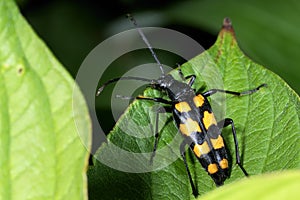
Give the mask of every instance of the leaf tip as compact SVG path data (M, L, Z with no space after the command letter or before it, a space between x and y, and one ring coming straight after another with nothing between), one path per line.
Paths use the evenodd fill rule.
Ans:
M227 18L224 18L222 28L222 32L224 31L226 32L230 32L234 37L235 33L232 25L232 22L230 18L229 17L225 17Z
M231 19L229 17L225 17L227 18L224 18L221 32L219 33L222 35L225 33L230 33L233 37L234 39L235 37L235 32L233 28Z
M228 34L228 33L233 37L234 41L236 37L235 36L235 32L233 28L231 19L227 17L225 19L224 17L222 28L219 34L219 36L222 36L219 38L223 38L224 34Z
M231 18L226 17L225 19L224 17L223 24L223 29L230 30L232 30L233 29L231 20L229 19Z

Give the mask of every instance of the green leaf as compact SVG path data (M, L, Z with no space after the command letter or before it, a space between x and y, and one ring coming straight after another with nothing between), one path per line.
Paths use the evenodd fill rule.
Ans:
M251 95L239 97L215 94L211 98L211 103L218 120L227 117L234 120L238 137L243 165L249 174L253 175L296 168L300 168L300 127L299 118L300 104L298 95L277 75L250 60L238 47L232 27L227 24L221 31L215 44L208 50L185 63L181 69L186 76L193 74L197 77L194 85L196 90L206 90L214 88L225 89L235 91L242 91L254 88L263 83L269 84L268 86ZM179 145L182 139L177 137L177 130L170 114L162 115L167 118L160 120L159 127L161 127L157 154L154 159L153 165L149 164L154 141L153 133L155 118L153 107L156 103L144 101L134 101L125 112L108 136L108 143L101 146L96 153L94 166L88 171L89 183L89 199L194 199L183 162L179 155ZM195 157L188 151L188 164L200 195L216 188L212 180L203 169ZM245 179L241 170L235 165L234 144L230 128L225 128L222 133L231 156L230 162L231 170L231 176L225 181L225 185L240 179ZM159 92L152 89L145 90L145 96L160 96ZM148 173L139 173L138 169L149 171ZM179 77L176 70L171 72L174 76ZM125 153L127 152L135 152L135 154Z
M91 128L86 105L83 98L73 80L40 39L36 35L21 15L13 0L0 0L0 96L0 199L87 199L86 167L89 153L88 152Z
M274 200L289 199L299 199L299 193L300 184L299 180L300 176L300 171L286 171L288 172L275 173L267 174L253 177L219 188L215 191L211 192L199 199L207 200L222 199L222 200L241 199L249 200L254 199L270 199Z

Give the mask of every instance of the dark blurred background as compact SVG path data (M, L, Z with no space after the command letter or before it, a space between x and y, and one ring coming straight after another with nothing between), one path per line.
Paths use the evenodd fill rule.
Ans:
M163 1L153 0L149 1L131 0L98 1L93 0L19 0L18 4L22 13L40 37L44 40L55 55L74 78L83 60L92 49L102 41L113 35L125 30L133 28L132 24L125 17L126 13L132 13L138 21L140 26L166 27L179 31L195 39L206 49L213 45L221 26L224 17L230 17L233 23L239 43L245 54L258 63L266 67L280 76L299 94L300 90L300 1L294 0L279 1L263 0L242 1L236 0L215 0L181 1L177 0L169 1ZM110 116L109 101L97 102L97 109L105 116ZM133 66L136 59L150 53L135 52L135 54L121 62ZM113 120L108 120L105 130L107 133L114 124ZM175 59L172 63L181 62Z

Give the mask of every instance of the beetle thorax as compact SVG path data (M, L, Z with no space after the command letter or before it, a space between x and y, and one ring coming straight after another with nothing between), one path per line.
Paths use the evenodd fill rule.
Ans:
M166 91L167 93L169 98L173 101L181 101L185 100L185 97L190 97L190 95L194 95L194 92L192 88L191 90L191 87L185 83L176 80L170 75L165 75L167 76L162 76L157 82L157 87L159 87L161 89Z

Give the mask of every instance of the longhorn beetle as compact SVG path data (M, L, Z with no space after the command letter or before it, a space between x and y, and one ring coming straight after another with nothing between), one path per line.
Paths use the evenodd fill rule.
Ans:
M231 125L235 148L236 162L246 177L248 174L241 163L237 138L234 123L232 119L226 118L217 123L209 102L207 98L216 93L224 93L237 96L249 95L254 93L263 87L268 85L262 84L256 88L247 91L239 92L217 89L212 89L202 93L197 93L191 88L196 78L195 74L185 78L179 67L179 74L183 81L179 81L169 74L165 74L162 65L149 42L142 31L138 26L134 18L130 15L126 16L132 21L140 36L147 46L160 69L162 73L161 77L156 80L130 76L111 79L102 85L98 90L96 95L98 96L107 85L120 80L137 80L147 82L154 88L166 92L168 99L157 97L151 97L141 96L133 97L117 96L122 98L152 101L164 104L165 112L172 112L174 120L184 139L180 146L180 153L183 159L189 180L194 196L199 195L191 176L186 159L185 152L185 146L188 145L203 167L211 177L217 186L221 186L229 175L228 162L228 157L223 139L221 135L221 129L227 126ZM158 140L158 116L162 111L158 111L156 115L155 135L155 139L153 151L150 161L151 163L156 151ZM230 26L230 20L227 21Z

